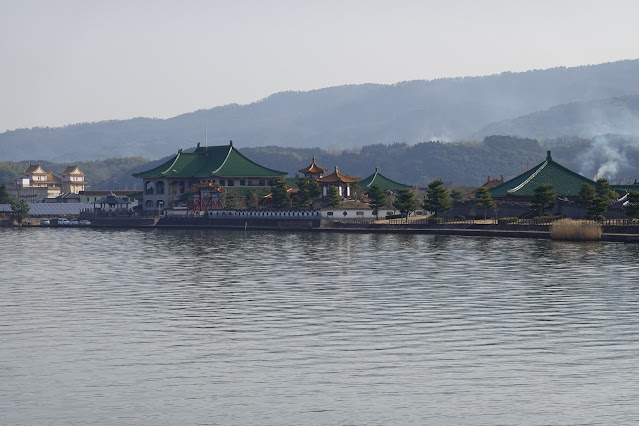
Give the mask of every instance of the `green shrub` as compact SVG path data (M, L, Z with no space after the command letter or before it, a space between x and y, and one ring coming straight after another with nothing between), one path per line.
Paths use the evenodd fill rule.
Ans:
M545 215L538 216L533 218L533 222L536 224L543 224L556 221L561 219L564 218L560 215L544 214Z
M520 218L516 217L504 217L498 219L498 224L513 224L518 222Z
M430 224L437 224L442 223L446 220L442 217L430 217L427 219L427 223Z

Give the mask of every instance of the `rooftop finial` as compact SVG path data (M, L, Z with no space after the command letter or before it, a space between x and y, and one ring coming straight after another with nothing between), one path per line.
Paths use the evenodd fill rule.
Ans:
M233 144L232 140L229 141L229 142L229 143L232 148Z
M547 159L545 160L549 161L552 161L551 152L549 149L547 152Z

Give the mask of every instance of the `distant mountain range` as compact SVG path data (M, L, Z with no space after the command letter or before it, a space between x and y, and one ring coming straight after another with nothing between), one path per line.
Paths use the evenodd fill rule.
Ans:
M546 110L490 124L472 136L479 138L491 135L504 135L523 136L540 140L565 137L591 138L597 136L608 134L639 135L639 95L629 95L627 96L610 98L592 101L576 102L554 106Z
M155 159L208 140L211 145L226 143L232 138L238 148L272 146L333 149L359 148L365 145L401 143L413 144L433 140L449 141L480 140L489 135L500 134L541 139L568 137L590 138L606 134L639 135L639 59L604 64L513 73L507 72L492 76L413 81L389 85L370 84L341 86L304 92L282 92L248 105L229 105L188 113L167 120L140 118L126 120L76 124L58 128L21 129L0 134L0 161L41 160L68 162L137 155Z

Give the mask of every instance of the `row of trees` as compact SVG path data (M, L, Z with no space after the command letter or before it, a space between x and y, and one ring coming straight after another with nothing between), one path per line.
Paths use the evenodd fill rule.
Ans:
M298 193L294 200L294 207L301 209L307 209L311 207L313 202L322 195L321 187L318 182L312 179L307 179L299 178L296 182L298 189ZM277 178L275 184L271 189L272 204L274 208L287 208L293 205L286 183L283 178ZM328 205L331 207L338 207L341 202L338 191L336 187L330 186L327 191Z
M586 208L586 218L599 220L603 219L610 203L617 199L618 195L611 187L607 179L598 179L593 186L583 183L576 202ZM424 210L433 212L436 218L440 212L452 209L452 201L461 201L461 192L453 189L449 195L441 179L436 179L429 184L426 192L426 196L421 206ZM557 196L552 184L541 184L535 189L530 205L530 211L539 212L543 215L548 209L552 209L556 202ZM418 208L418 202L412 190L404 189L399 192L396 200L392 205L405 217ZM482 186L475 191L475 206L484 210L484 220L488 209L495 207L495 203L488 189ZM380 208L385 205L384 192L373 185L368 194L371 199L371 206L376 216ZM626 215L633 217L639 217L639 193L630 193L628 197L630 203L626 209Z
M618 194L612 189L609 183L606 179L601 178L596 181L594 186L584 183L581 187L576 202L580 205L586 207L586 218L599 220L603 219L609 204L618 198ZM555 192L552 184L540 184L535 190L532 198L530 207L532 211L540 211L542 216L547 209L551 209L555 204L557 197L557 193Z
M427 185L426 195L421 206L424 210L432 212L436 218L440 213L451 209L453 201L461 201L462 193L458 190L454 190L449 193L441 179L436 179ZM397 200L392 204L406 219L410 213L418 208L418 202L413 191L407 188L398 191ZM482 186L475 193L475 205L479 208L484 208L484 218L486 218L486 211L495 205L489 190ZM369 191L369 197L372 199L370 189Z

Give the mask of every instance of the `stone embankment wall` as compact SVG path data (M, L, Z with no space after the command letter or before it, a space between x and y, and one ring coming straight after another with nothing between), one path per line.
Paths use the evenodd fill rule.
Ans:
M253 217L186 217L170 216L158 219L157 226L164 227L198 227L256 229L305 229L320 228L320 218L310 219L301 218L297 219L289 219L284 217L276 219Z
M105 218L97 217L90 217L91 226L102 227L131 227L152 226L156 225L158 218L146 218L124 217L120 218L114 217L103 217Z

